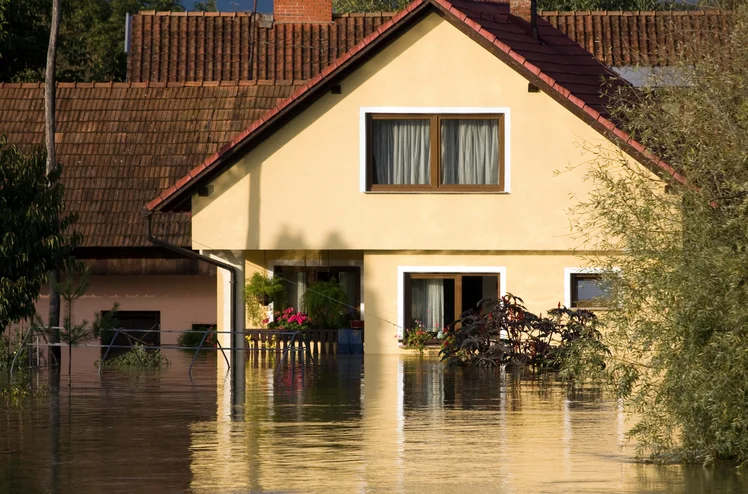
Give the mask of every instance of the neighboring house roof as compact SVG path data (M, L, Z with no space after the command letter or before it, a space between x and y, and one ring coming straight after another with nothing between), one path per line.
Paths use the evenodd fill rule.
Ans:
M132 82L151 81L243 80L256 79L309 79L328 66L391 18L393 13L334 15L332 23L263 23L249 13L155 12L142 12L132 17L130 48L128 59L128 80Z
M683 41L694 41L718 38L727 33L731 14L716 10L708 11L607 12L541 12L542 16L555 27L566 34L610 67L638 66L672 66L677 63L679 51Z
M309 105L339 79L373 54L391 38L404 30L419 16L436 8L448 20L548 94L599 130L627 146L633 152L642 153L659 164L669 173L674 174L673 170L649 155L643 147L611 122L605 108L605 92L610 86L625 83L590 54L542 19L538 21L539 39L534 39L528 22L509 13L509 4L460 0L416 0L356 46L265 115L149 203L146 208L151 211L188 211L191 194L197 186L220 173L231 164L230 158L237 153L248 151L252 145L274 131L297 112Z
M132 82L153 81L245 80L254 79L310 79L389 20L395 13L354 14L334 15L331 23L267 24L248 13L157 12L142 12L132 17L130 51L128 59L128 80ZM637 65L658 66L674 64L680 39L699 39L725 31L729 18L718 11L659 11L655 12L539 12L540 16L609 66L618 67Z
M214 152L227 141L296 89L299 85L291 81L259 81L250 83L164 83L59 83L57 92L56 125L57 158L63 166L63 180L67 208L80 214L76 227L83 235L83 247L136 247L151 246L146 237L142 212L143 204ZM0 135L5 134L9 142L28 151L44 143L43 84L0 84ZM190 246L190 223L186 215L167 215L158 226L159 234L182 246Z

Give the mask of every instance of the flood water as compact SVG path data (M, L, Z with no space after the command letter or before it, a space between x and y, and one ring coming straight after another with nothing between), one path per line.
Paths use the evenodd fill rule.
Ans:
M705 469L698 467L644 465L633 461L633 448L622 438L629 425L614 403L592 390L570 394L562 384L494 372L471 372L443 367L437 360L392 356L341 357L321 360L316 367L287 366L276 373L272 359L248 361L245 404L232 407L229 380L216 373L216 354L201 355L190 381L186 370L192 355L173 352L169 369L141 373L106 369L100 377L88 358L75 359L71 388L63 375L60 393L47 391L13 405L0 400L0 492L207 492L556 492L748 492L748 481L732 467ZM40 373L34 382L45 387L46 377Z

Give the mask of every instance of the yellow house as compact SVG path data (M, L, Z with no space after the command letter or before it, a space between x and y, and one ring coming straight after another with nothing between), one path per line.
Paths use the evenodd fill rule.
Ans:
M620 146L640 163L647 160L643 148L613 124L604 109L606 85L625 84L585 50L531 12L529 0L507 4L458 0L417 0L150 203L147 211L191 213L193 248L235 270L233 287L225 271L218 276L218 322L223 329L245 327L243 284L255 271L284 276L292 305L313 280L336 276L347 290L351 307L365 322L365 353L398 353L403 332L418 319L430 327L446 323L479 300L510 292L523 298L531 310L544 311L559 304L582 305L591 288L591 272L569 231L568 209L572 195L584 196L590 186L583 179L589 159L584 143L610 148Z

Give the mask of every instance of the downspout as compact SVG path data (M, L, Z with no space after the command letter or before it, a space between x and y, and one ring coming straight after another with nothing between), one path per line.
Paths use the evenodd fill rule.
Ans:
M147 236L149 241L155 245L159 246L183 256L207 263L230 271L230 286L231 298L230 313L231 327L229 328L231 336L231 351L234 352L234 334L236 322L235 317L237 300L235 287L237 278L237 272L235 267L229 264L198 253L191 250L168 243L153 236L152 229L152 212L143 212L146 216L147 226Z

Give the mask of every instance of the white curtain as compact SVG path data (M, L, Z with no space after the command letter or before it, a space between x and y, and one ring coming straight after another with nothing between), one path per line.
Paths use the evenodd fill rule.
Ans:
M372 141L374 162L377 184L428 184L430 180L430 120L373 120L373 137Z
M349 306L355 306L355 311L348 308L348 309L353 319L360 319L360 314L359 307L354 305L356 304L356 295L358 290L357 283L357 277L354 272L344 271L340 271L338 275L339 277L339 283L346 293L347 297L347 302Z
M297 311L303 310L302 306L303 302L303 296L307 287L307 274L303 271L292 271L281 275L287 280L286 285L287 288L286 293L287 298L286 302L289 307L293 307Z
M435 331L438 326L438 332L443 328L444 322L444 281L441 279L411 279L411 316L413 320L418 320L422 322L427 330Z
M442 119L441 124L441 178L443 184L490 184L495 185L499 183L499 142L498 138L499 124L497 120L489 119Z

